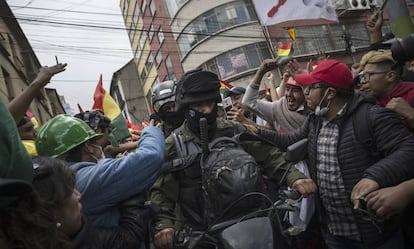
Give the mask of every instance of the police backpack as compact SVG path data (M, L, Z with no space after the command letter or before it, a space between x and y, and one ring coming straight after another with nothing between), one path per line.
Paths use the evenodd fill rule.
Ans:
M243 149L239 141L240 135L233 137L221 137L214 140L210 143L208 152L203 151L200 164L202 172L202 181L203 195L205 202L205 212L204 217L208 225L220 221L218 220L233 218L247 212L251 211L258 206L257 196L248 196L249 193L260 191L263 185L260 169L254 158Z
M202 139L201 146L193 141L184 142L179 128L171 134L174 138L178 158L165 163L161 173L170 173L179 171L185 169L194 163L199 162L201 170L201 179L204 204L204 214L199 214L203 219L206 224L212 224L218 221L236 217L251 210L259 205L263 201L258 196L253 195L249 196L249 193L262 191L264 185L260 169L254 158L242 148L241 143L245 134L239 134L232 137L221 137L216 139L209 143Z

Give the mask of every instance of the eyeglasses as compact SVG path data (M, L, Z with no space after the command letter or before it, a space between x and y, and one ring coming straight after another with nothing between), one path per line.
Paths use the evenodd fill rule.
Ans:
M307 85L309 86L304 86L302 87L304 95L305 94L309 94L311 90L318 89L318 88L322 88L324 89L328 87L317 85Z
M381 74L385 74L389 72L388 71L378 72L367 72L363 71L358 74L359 79L363 81L369 81L371 77L371 75Z

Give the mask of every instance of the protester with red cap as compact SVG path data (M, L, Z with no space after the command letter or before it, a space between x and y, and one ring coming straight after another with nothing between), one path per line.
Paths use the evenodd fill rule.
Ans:
M293 131L301 127L305 120L306 116L310 111L306 104L304 95L301 87L292 76L297 73L299 69L299 64L294 60L286 66L284 78L281 83L281 88L283 88L284 96L272 102L259 99L259 93L260 83L266 74L276 67L284 66L272 59L266 59L261 64L257 71L253 80L249 85L243 98L243 105L247 106L257 115L267 121L271 125L273 129L281 133ZM298 237L296 241L298 249L307 248L322 248L323 240L318 225L312 218L314 211L315 201L313 196L300 201L300 210L293 212L289 212L289 219L292 226L301 227L304 231ZM309 177L308 167L304 161L300 161L294 166L300 171ZM246 126L255 133L258 127L256 124L254 127Z
M308 139L308 154L306 159L312 179L318 184L317 211L324 227L325 241L329 248L404 248L401 233L401 225L396 216L385 219L380 210L373 214L363 206L366 196L377 189L394 185L414 177L414 167L411 166L414 159L414 136L402 125L398 116L393 112L385 108L374 105L374 100L353 91L351 70L341 62L334 60L325 60L319 64L317 68L309 74L296 75L295 79L303 88L307 104L315 112L310 114L302 127L291 133L279 134L273 131L258 129L259 136L271 140L280 148L285 150L288 146L304 138ZM370 133L367 141L362 140L360 129ZM368 139L372 142L370 147Z
M251 109L254 113L268 122L276 130L280 132L287 132L292 131L300 127L303 123L305 119L305 115L308 113L308 109L305 104L305 99L300 85L290 76L286 83L285 96L276 101L271 102L259 100L258 96L261 80L266 73L279 66L275 60L267 59L262 62L253 79L252 83L250 83L243 98L243 104Z

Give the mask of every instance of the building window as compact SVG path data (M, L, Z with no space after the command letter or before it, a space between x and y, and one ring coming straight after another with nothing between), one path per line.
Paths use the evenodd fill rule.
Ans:
M206 70L204 71L209 71L214 73L218 75L220 75L219 71L218 66L215 60L210 60L204 64L203 67Z
M152 106L151 101L152 92L151 90L149 91L148 92L146 96L146 99L149 104L150 102L149 107L150 105L150 111L151 113L155 111L153 110Z
M164 36L161 26L158 32L158 37L160 46L163 42L164 40Z
M145 81L147 77L147 69L144 67L140 75L141 81L144 82L145 82Z
M364 47L369 46L369 38L368 31L367 31L365 23L359 22L361 23L356 23L348 24L343 27L342 25L331 25L333 36L338 50L339 49L345 49L346 47L344 36L345 32L347 32L352 35L351 36L352 45L355 47Z
M131 22L129 30L129 36L131 44L133 43L133 41L135 34L136 30L135 25L133 22Z
M135 52L135 56L134 56L136 63L138 63L141 55L142 50L140 50L142 49L138 47Z
M145 66L148 72L149 71L150 71L152 65L154 61L154 58L152 54L151 53L150 51L149 54L149 55L146 62Z
M123 13L124 21L126 22L128 14L129 4L129 0L125 0L124 4Z
M168 12L170 16L170 17L174 17L174 16L179 8L188 0L165 0Z
M206 62L202 67L204 69L218 74L221 78L225 78L247 71L247 70L259 67L261 62L265 59L272 58L271 54L265 42L260 42L262 43L253 44L231 50L216 57Z
M136 26L137 24L140 13L139 6L138 7L138 2L136 2L134 9L133 17L133 21Z
M11 101L13 100L15 96L13 86L10 75L3 67L2 69L2 73L4 78L4 82L6 86L8 100Z
M329 33L327 29L326 25L320 25L316 26L312 26L296 27L296 36L302 38L296 40L294 47L294 51L293 55L299 55L314 54L321 50L328 51L333 49L333 45L329 37ZM286 38L289 39L291 38Z
M197 18L187 26L177 40L180 48L181 56L184 57L187 52L199 42L203 39L211 35L229 27L253 21L257 19L252 6L247 0L230 3L210 10L206 12Z
M168 56L165 60L166 65L167 69L168 76L170 80L176 80L176 76L173 68L173 64L172 64L170 56Z
M158 51L157 55L156 56L156 60L157 66L161 64L162 60L162 56L161 51Z
M142 32L141 34L140 43L139 41L140 47L142 49L144 48L147 36L145 32Z
M150 42L151 41L154 35L154 31L153 24L151 24L148 34Z
M150 6L151 17L152 15L153 17L156 11L156 9L155 0L152 0Z
M217 56L217 62L220 74L223 78L236 74L238 72L243 72L247 70L248 68L248 63L245 55L243 49L239 48L237 48L227 53Z
M141 12L144 13L145 13L146 6L147 4L146 0L144 0L142 1Z

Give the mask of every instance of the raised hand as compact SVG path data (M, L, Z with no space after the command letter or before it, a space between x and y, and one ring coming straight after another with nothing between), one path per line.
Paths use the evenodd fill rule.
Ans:
M61 64L63 63L60 63L50 67L46 66L41 67L36 77L32 82L31 84L35 84L39 86L39 87L43 87L48 83L49 83L51 79L54 75L66 70L67 63Z

